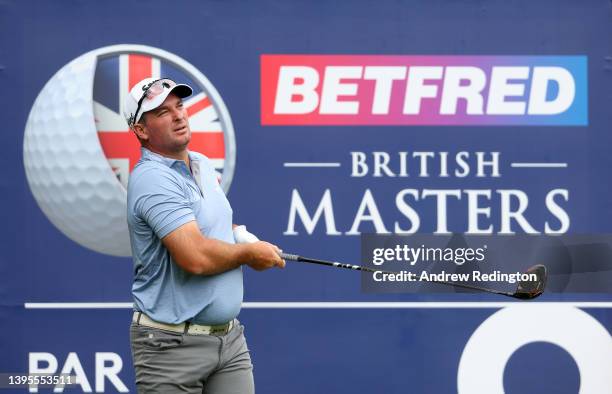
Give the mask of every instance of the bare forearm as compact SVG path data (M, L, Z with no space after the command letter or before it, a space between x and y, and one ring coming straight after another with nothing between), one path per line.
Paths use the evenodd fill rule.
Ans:
M234 269L246 263L257 271L275 266L285 266L279 255L281 251L275 246L266 242L257 241L253 243L233 244L210 238L204 237L201 233L195 221L185 224L172 232L162 239L163 244L167 248L176 264L186 271L198 275L214 275Z
M232 244L214 239L204 238L197 247L197 259L192 262L190 271L195 274L204 275L212 275L217 274L234 269L244 264L253 259L251 248L248 244Z
M221 273L235 268L243 264L247 264L252 268L259 271L267 269L276 266L283 268L286 264L280 257L280 249L274 245L265 242L259 241L253 243L239 244L231 244L212 239L207 239L201 243L200 250L200 257L191 268L190 272L201 275L212 275Z

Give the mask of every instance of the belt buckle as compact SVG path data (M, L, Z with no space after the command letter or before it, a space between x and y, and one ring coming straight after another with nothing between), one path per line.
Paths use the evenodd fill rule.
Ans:
M227 324L215 326L211 326L210 334L213 335L225 335L230 331L231 323L232 322L228 322Z
M225 335L227 332L227 327L219 326L213 326L210 331L210 334L213 335Z
M210 332L210 335L219 335L219 334L223 335L225 334L223 329L217 328L212 328Z

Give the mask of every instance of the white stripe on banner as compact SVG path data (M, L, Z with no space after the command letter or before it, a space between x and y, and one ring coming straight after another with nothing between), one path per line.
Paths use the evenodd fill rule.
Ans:
M511 167L516 168L567 168L567 163L511 163Z
M327 163L319 162L313 162L309 163L305 162L287 162L283 163L284 168L285 167L294 168L316 168L335 167L339 167L342 165L338 162L325 162Z
M523 305L528 304L518 301L516 302L243 302L242 307L246 309L475 309L502 308L510 306ZM131 303L24 303L25 309L131 309L134 305ZM537 302L538 305L546 304L551 306L568 305L580 308L612 308L612 302L595 302L570 301L566 302Z

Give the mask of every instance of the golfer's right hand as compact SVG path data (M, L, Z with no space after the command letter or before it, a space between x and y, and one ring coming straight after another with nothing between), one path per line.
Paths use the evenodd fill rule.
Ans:
M258 271L260 271L274 267L285 268L285 261L280 256L281 250L276 246L264 241L258 241L250 244L252 257L251 261L247 263L250 267Z

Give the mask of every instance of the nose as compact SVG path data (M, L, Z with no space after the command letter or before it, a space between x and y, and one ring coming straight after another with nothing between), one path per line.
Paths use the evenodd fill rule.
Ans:
M175 108L171 111L173 111L173 119L177 121L180 121L184 119L186 111L185 112L184 108Z

